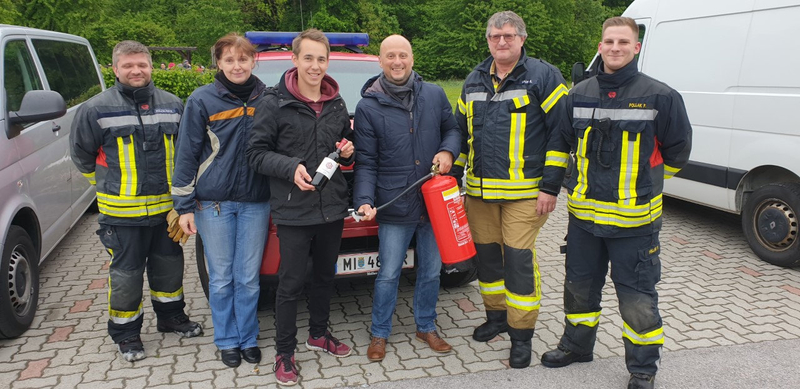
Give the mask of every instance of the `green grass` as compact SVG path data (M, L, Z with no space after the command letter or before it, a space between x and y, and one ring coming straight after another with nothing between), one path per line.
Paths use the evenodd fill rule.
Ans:
M452 107L454 112L457 110L456 106L458 99L460 95L464 80L441 80L437 81L432 81L433 83L438 85L443 88Z

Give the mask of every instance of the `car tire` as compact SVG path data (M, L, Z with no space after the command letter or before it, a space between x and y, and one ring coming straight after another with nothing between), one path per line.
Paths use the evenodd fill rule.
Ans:
M5 339L18 337L29 328L33 320L37 309L39 288L38 253L30 237L22 227L12 225L8 232L0 262L0 275L3 279L0 288L0 337Z
M759 188L750 195L743 208L742 215L742 227L748 243L755 254L764 261L781 267L795 267L800 265L800 237L798 236L800 204L800 184L794 183L778 183L763 186Z
M477 279L477 268L473 268L467 271L463 272L450 273L449 274L442 272L440 276L440 286L447 288L455 288L464 286Z

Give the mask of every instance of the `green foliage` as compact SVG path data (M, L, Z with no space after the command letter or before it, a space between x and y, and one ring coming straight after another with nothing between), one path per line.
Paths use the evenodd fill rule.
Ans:
M453 110L455 111L457 102L460 96L464 80L463 79L459 80L444 80L434 81L432 82L442 87Z
M199 87L214 82L215 71L207 71L200 73L194 70L174 69L176 70L167 70L153 69L152 78L155 86L173 94L185 101L194 90ZM102 71L105 83L107 87L115 86L115 76L112 68L103 68Z

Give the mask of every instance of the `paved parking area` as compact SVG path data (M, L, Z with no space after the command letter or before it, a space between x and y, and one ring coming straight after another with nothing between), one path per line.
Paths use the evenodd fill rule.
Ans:
M0 387L19 388L238 388L275 387L271 363L275 331L273 312L260 312L260 346L266 358L258 367L245 363L233 370L220 363L212 340L211 314L197 275L193 239L186 246L185 292L189 316L205 325L206 336L188 339L157 332L149 298L145 305L145 325L142 335L148 358L133 365L121 359L106 332L107 280L107 257L95 235L96 215L86 214L42 266L39 311L31 329L18 339L0 341ZM744 345L782 339L800 339L800 271L775 267L756 259L744 241L737 217L674 200L666 199L664 228L661 234L663 277L659 286L666 339L665 360L671 352L729 345ZM304 388L363 386L381 382L507 369L509 342L505 334L485 344L471 341L472 328L483 321L484 313L476 282L464 287L442 291L438 307L440 332L455 348L450 354L436 354L414 339L414 325L411 307L413 285L406 279L402 282L394 328L383 363L370 363L365 356L368 344L372 285L368 282L340 282L333 301L331 324L334 335L354 346L354 355L341 359L308 351L301 345L296 355ZM542 307L533 344L535 366L540 355L556 345L563 327L561 295L564 274L563 257L558 254L566 229L566 211L563 194L556 210L537 241L543 284ZM617 303L610 284L605 288L604 307L595 354L596 359L622 357L621 326ZM307 338L307 312L301 303L299 340Z

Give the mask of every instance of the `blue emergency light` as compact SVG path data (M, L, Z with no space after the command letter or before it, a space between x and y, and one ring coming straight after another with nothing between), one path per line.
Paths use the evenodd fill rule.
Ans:
M259 49L274 46L290 46L294 38L300 34L299 32L276 32L250 31L245 33L245 38L249 40L252 44L257 45ZM358 46L367 46L369 43L369 35L366 33L324 33L328 39L331 46L344 46L351 50L360 52L361 50L357 49Z

